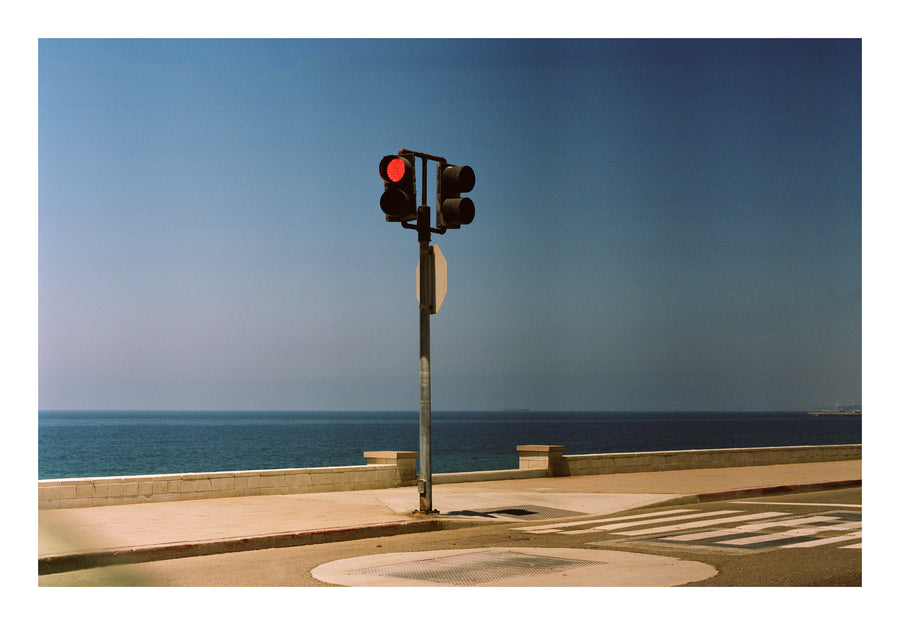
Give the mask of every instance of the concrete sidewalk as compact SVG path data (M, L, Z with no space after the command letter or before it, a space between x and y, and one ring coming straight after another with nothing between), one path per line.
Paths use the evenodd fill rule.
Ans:
M861 485L861 460L849 461L758 466L442 484L433 486L433 505L441 514L417 515L418 495L415 487L311 494L256 496L67 509L39 510L39 575L99 566L254 549L291 546L443 529L457 523L508 522L583 515L603 515L641 507Z

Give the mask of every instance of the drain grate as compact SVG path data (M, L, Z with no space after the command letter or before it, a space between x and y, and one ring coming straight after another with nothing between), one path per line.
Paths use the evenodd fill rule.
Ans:
M453 511L445 514L448 516L478 516L490 518L512 518L528 520L540 520L583 515L585 513L568 510L529 505L523 505L514 507L497 507L468 510Z
M494 511L495 514L516 516L520 516L533 515L537 513L532 510L528 510L521 508L507 508Z
M353 574L374 575L422 581L455 586L471 586L499 582L510 578L561 572L581 567L602 565L602 562L533 555L510 552L495 552L485 551L444 557L427 560L373 567L352 571Z

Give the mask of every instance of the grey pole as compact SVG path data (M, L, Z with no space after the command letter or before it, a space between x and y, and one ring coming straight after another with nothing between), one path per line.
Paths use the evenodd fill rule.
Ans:
M420 250L419 292L420 296L419 316L420 320L419 392L419 403L420 473L418 482L419 502L419 512L432 512L431 427L430 327L430 321L433 277L433 263L430 245L430 211L428 206L420 206L418 212L418 223Z

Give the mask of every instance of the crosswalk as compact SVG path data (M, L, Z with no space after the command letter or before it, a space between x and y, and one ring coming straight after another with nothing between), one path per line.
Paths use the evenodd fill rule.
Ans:
M673 546L734 549L743 551L782 548L807 548L832 545L838 548L862 549L861 522L861 511L833 510L803 514L780 511L753 512L747 509L702 510L690 508L677 509L624 515L600 520L564 522L517 528L517 531L533 534L594 535L605 539L648 540Z

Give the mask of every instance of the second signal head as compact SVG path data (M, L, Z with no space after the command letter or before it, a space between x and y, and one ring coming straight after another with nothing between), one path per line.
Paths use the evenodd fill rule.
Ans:
M460 197L460 193L468 193L474 188L475 180L475 174L471 167L452 165L442 163L438 165L437 218L438 227L456 228L473 222L475 210L474 203L469 197Z

